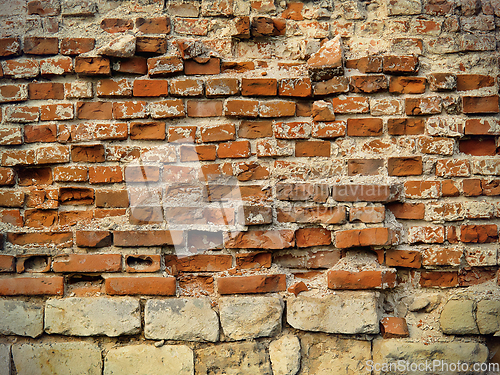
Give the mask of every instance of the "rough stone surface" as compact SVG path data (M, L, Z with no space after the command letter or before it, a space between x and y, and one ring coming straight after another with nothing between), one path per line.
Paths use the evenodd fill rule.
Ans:
M5 335L15 335L37 337L43 333L43 306L33 303L21 301L16 301L0 300L0 334Z
M102 364L101 351L97 345L81 342L67 342L63 343L25 344L12 346L12 354L17 375L50 375L54 374L75 375L101 375L102 371Z
M303 357L300 374L303 375L319 375L342 374L372 374L365 366L366 362L371 358L371 342L351 339L344 339L337 337L324 334L313 334L307 333L301 339L302 355Z
M300 342L297 336L291 335L286 335L270 343L269 348L269 352L273 374L274 375L296 375L300 368L301 358L300 350L301 350Z
M131 35L124 35L114 39L106 45L99 49L99 54L107 56L120 57L131 57L135 54L136 48L136 38Z
M281 331L281 324L283 309L283 303L281 298L277 297L257 296L259 297L222 297L220 303L220 316L222 329L225 335L226 339L235 340L241 340L260 337L274 336Z
M205 341L214 342L218 340L219 336L219 320L217 314L211 307L210 300L205 297L200 298L174 298L159 300L153 299L146 302L145 311L145 337L152 339L184 340L189 341Z
M272 375L272 372L269 359L264 346L258 342L242 342L240 343L227 343L196 350L195 354L196 358L195 369L197 375L210 375L214 374L235 375Z
M470 300L451 300L446 303L441 314L440 321L441 327L444 333L449 334L475 334L479 333L474 317L474 302Z
M57 334L83 336L100 335L104 335L112 337L123 335L129 335L138 333L141 327L140 312L139 301L131 298L83 297L71 297L71 298L47 300L45 311L45 331L50 334Z
M382 339L375 339L373 342L373 363L385 363L401 361L408 361L411 363L421 363L427 361L441 360L450 363L464 362L464 360L469 363L477 362L481 363L486 361L488 357L488 349L485 345L473 342L452 342L426 343L413 343L398 339L392 339L388 340ZM422 374L422 372L404 372L407 374ZM374 371L374 375L383 374L379 371ZM449 372L439 372L442 374L452 374Z
M174 375L194 375L194 364L193 351L188 347L184 345L168 345L157 347L150 345L130 345L125 347L113 348L107 353L104 362L104 375L112 375L116 374L125 375L147 375L151 374Z
M331 333L356 334L361 333L377 334L379 331L378 293L352 292L338 292L334 295L330 295L322 297L312 297L301 295L295 298L289 298L287 304L287 321L292 327L303 330Z
M477 303L476 317L477 325L481 334L494 334L500 331L500 301L490 300L482 300Z
M10 360L11 347L10 345L0 344L0 375L10 375L11 373L11 358Z

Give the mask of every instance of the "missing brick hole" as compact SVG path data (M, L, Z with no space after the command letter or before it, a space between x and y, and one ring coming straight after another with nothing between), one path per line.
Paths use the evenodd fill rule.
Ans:
M24 261L24 271L31 272L41 272L46 271L49 264L48 256L31 256Z
M153 264L153 260L151 257L147 256L128 256L126 259L126 265L134 269L145 269L151 267Z
M101 284L102 284L104 280L102 276L100 275L88 275L82 274L84 275L77 274L79 275L72 275L68 276L67 283L68 285L72 285L80 283Z

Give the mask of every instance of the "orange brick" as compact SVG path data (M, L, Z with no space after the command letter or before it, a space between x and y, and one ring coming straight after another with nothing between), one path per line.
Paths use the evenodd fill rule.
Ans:
M108 295L151 295L174 296L176 292L176 279L173 277L151 276L141 276L139 277L127 276L121 277L108 277L105 281L105 290Z
M312 93L312 89L311 82L310 78L287 78L279 80L279 88L278 90L279 96L294 97L310 97Z
M242 78L241 94L244 96L273 96L277 95L277 80L272 78Z
M5 278L0 279L0 295L8 296L19 295L63 295L64 289L64 277L52 276L50 277L27 277Z
M187 100L187 117L218 117L223 115L223 102L219 100Z
M116 272L121 271L121 254L70 254L68 255L63 255L54 257L52 265L54 272L59 272L63 273L70 272Z
M286 279L284 274L278 274L274 275L258 275L234 277L225 277L217 279L218 292L223 295L230 294L266 293L278 292L286 290Z

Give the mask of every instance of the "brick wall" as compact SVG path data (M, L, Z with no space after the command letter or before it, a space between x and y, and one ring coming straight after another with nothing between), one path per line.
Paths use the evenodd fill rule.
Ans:
M499 118L497 32L500 3L495 0L288 1L198 0L0 0L0 374L70 374L372 374L369 362L444 360L448 362L499 362L500 298L498 279L500 197Z

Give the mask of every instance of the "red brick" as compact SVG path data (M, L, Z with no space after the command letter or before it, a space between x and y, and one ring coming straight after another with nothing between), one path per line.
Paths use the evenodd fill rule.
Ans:
M125 59L121 59L118 61L114 62L112 67L114 71L122 73L135 74L142 75L146 75L148 71L147 63L147 59L143 57L139 56L135 56Z
M248 248L271 249L281 249L293 247L295 243L294 236L294 232L291 230L276 230L272 231L255 231L241 232L228 238L225 243L225 248Z
M372 228L360 229L337 231L335 234L335 246L338 248L345 248L363 246L381 246L390 245L396 242L394 233L389 228Z
M39 61L32 59L21 59L19 60L10 60L4 61L3 68L3 72L6 77L19 78L33 78L39 75ZM7 88L12 88L12 86L7 86L3 86ZM7 95L2 94L3 97Z
M236 267L240 269L250 269L267 268L271 267L272 263L272 257L270 253L253 252L251 253L244 253L236 254Z
M241 62L229 61L225 61L221 63L221 72L224 73L231 73L229 72L236 73L240 73L255 69L255 63L252 61Z
M280 200L299 201L307 201L324 202L328 199L329 193L329 189L328 185L324 184L296 183L289 183L285 182L276 184L276 198Z
M239 80L236 78L215 78L211 79L208 79L205 84L206 86L206 96L210 98L213 97L217 97L235 95L239 94Z
M499 99L498 95L492 95L490 96L481 97L471 96L466 96L462 97L462 106L464 114L480 114L499 113Z
M76 211L61 211L59 215L59 226L72 226L78 224L90 224L91 220L93 219L94 215L93 211L83 211L80 210Z
M184 79L172 79L170 82L170 94L173 96L199 96L203 95L204 91L204 87L203 80L197 79L186 78Z
M364 289L383 289L396 287L396 278L395 271L391 270L383 271L360 271L354 272L339 270L330 270L328 273L328 288L333 289L345 289L349 290Z
M250 141L240 141L228 142L219 144L217 152L217 158L245 158L250 156Z
M7 150L2 153L2 163L1 161L2 166L11 166L24 165L35 164L35 150L31 149L27 150ZM17 142L11 144L20 144L23 142ZM19 132L14 133L14 134L18 133L21 138L21 133ZM10 131L7 135L13 134ZM0 133L0 134L4 135L5 134Z
M470 175L470 165L468 160L452 159L444 159L440 160L437 160L436 165L436 176L443 177L466 177Z
M125 190L112 190L96 189L95 194L95 199L96 207L115 208L121 208L129 206L129 200L128 191L124 189Z
M73 162L103 162L105 159L105 154L104 145L100 144L95 145L75 145L71 146L71 156Z
M130 125L130 139L137 140L164 140L166 135L165 124L164 122L154 121L149 121L145 122L132 122Z
M121 271L121 254L70 254L68 255L55 256L52 265L54 272L117 272Z
M433 198L439 198L441 195L440 191L441 189L441 183L438 181L408 181L404 183L405 195L406 198L420 199Z
M16 258L14 256L8 255L0 255L0 273L7 272L14 272L15 270L15 262Z
M330 157L330 141L297 141L295 144L295 156L300 157L313 157L317 156L324 157Z
M223 115L223 101L217 100L187 100L187 117L218 117Z
M184 145L180 147L180 156L181 162L194 161L208 161L216 159L216 145L210 145L190 146Z
M339 35L333 39L326 41L315 54L314 52L307 61L310 75L313 81L322 81L330 79L335 76L343 75L343 62L341 41Z
M160 168L156 166L139 166L129 165L125 167L125 176L127 183L131 183L138 182L142 183L149 182L158 182L159 178Z
M207 35L208 31L209 21L208 19L198 19L180 18L176 18L174 25L174 30L176 33L183 34L192 35L203 36Z
M85 166L59 166L54 168L54 180L60 182L82 182L87 181L88 177L87 178L88 168Z
M495 81L494 77L490 76L473 74L458 74L457 77L457 85L456 87L457 91L465 91L478 89L486 87L491 87L495 85Z
M273 96L277 95L277 80L270 78L242 78L241 94L244 96Z
M334 77L326 81L319 82L315 82L313 88L314 92L314 96L329 95L339 93L344 93L349 91L349 77Z
M457 79L457 75L450 73L434 73L428 75L428 79L430 86L430 91L447 91L456 89Z
M133 96L149 97L153 97L166 96L168 95L168 80L148 80L135 80L133 84Z
M40 37L24 37L24 51L26 54L43 55L49 55L54 54L54 55L59 53L59 42L58 38L52 37L46 37L48 38Z
M382 134L383 127L383 123L382 119L376 118L358 118L354 119L347 119L347 136L377 136Z
M388 160L388 172L390 176L404 176L421 175L423 172L423 168L422 157L389 157Z
M393 93L408 94L421 94L425 92L426 84L426 78L420 77L390 77L389 92Z
M442 182L442 195L445 197L453 197L458 196L461 194L460 193L457 186L455 182L451 180L445 180L443 181Z
M458 278L459 286L464 287L481 284L489 281L497 279L497 269L490 269L482 267L474 267L470 269L462 269L459 271Z
M0 186L11 186L15 184L16 182L16 174L13 168L0 167Z
M125 255L125 271L131 273L156 272L160 271L161 267L161 255L151 255L139 254L137 255Z
M396 186L382 185L361 185L348 184L344 185L337 185L333 186L332 195L333 199L339 202L354 202L358 201L373 202L389 202L397 199L399 195L399 192Z
M274 134L275 138L280 139L305 139L309 138L311 131L311 124L307 122L289 122L285 123L283 122L279 122L274 124Z
M184 63L184 74L189 75L212 75L219 74L221 69L220 64L220 58L214 57L210 57L207 62L200 63L194 60L186 60Z
M311 82L310 78L287 78L279 80L279 85L278 92L279 96L292 97L310 97L312 93L312 89Z
M77 102L76 107L76 115L78 119L99 120L112 119L112 115L113 103L109 102Z
M409 333L407 324L405 318L393 317L386 317L380 320L380 326L381 334L384 339L395 338L402 338L409 337Z
M57 224L58 220L58 215L57 211L51 210L25 210L25 226L33 228L48 228L53 226Z
M64 289L64 277L50 276L52 277L27 277L5 278L0 279L0 295L8 296L11 295L63 295Z
M22 246L29 245L67 247L73 247L73 236L71 232L34 232L32 233L7 233L7 241L13 244Z
M458 248L450 247L432 247L424 250L422 254L423 256L423 260L422 264L428 266L460 266L461 260L463 254L463 250Z
M420 279L419 283L421 287L427 288L432 287L438 287L445 288L454 287L458 286L458 276L457 272L433 271L421 271L420 274Z
M156 119L161 118L174 118L185 117L185 112L184 101L181 99L171 99L157 102L153 102L149 104L150 111L151 117Z
M322 121L330 122L335 120L335 114L333 110L333 105L326 101L320 100L322 101L315 101L311 108L311 115L315 122Z
M132 96L132 83L127 79L105 79L97 81L96 92L98 97L127 97Z
M464 154L478 156L493 156L497 154L497 149L496 144L494 138L488 138L478 139L474 138L472 139L460 140L459 145L459 151Z
M419 243L444 243L444 227L440 225L434 225L432 226L413 226L409 227L408 240L410 244Z
M425 120L418 118L391 118L387 120L388 133L391 135L415 135L424 134L425 130Z
M48 146L46 147L40 147L36 149L36 164L46 164L65 163L69 161L70 154L69 153L69 147L65 146Z
M143 230L139 231L113 231L114 244L115 246L124 247L157 246L178 245L183 242L183 238L182 231L154 230Z
M229 277L217 278L217 284L219 293L223 295L230 294L266 293L270 293L284 291L286 290L286 278L284 274L276 274L274 275L255 275L251 276Z
M296 246L300 248L317 246L328 245L332 244L331 235L331 231L327 230L323 228L302 228L295 231L296 242Z
M335 114L348 114L365 113L369 113L369 103L367 98L361 97L346 97L345 99L339 98L333 98L332 101L333 106L333 110Z
M251 32L252 36L256 37L269 36L273 36L284 35L285 31L286 25L285 21L278 19L273 19L269 17L264 17L260 16L258 17L253 17L252 22L251 28Z
M104 57L97 57L77 56L75 59L75 72L84 75L111 75L111 68L109 59Z
M460 241L468 243L485 243L498 242L498 231L497 226L492 224L493 225L462 225L461 228Z
M226 271L232 267L232 256L221 254L219 255L203 254L183 257L179 257L175 255L165 255L165 266L170 267L181 272L215 272Z
M16 85L12 84L5 85L0 85L0 103L13 102L24 101L28 100L28 94L27 85L25 84Z
M383 159L350 159L347 164L348 168L348 176L359 175L379 175L382 168L383 170L384 163Z
M362 58L351 60L346 60L346 68L355 69L359 70L363 73L382 73L382 68L383 60L381 56L367 56Z
M121 166L98 166L94 167L89 167L89 183L92 184L115 183L123 182L123 171Z
M128 101L124 102L113 102L113 117L116 119L131 119L146 118L147 116L146 108L147 104L145 101Z
M296 107L295 102L290 101L278 100L274 100L270 101L260 101L259 112L260 116L265 118L274 117L283 117L294 116L296 111Z
M176 279L173 277L151 276L142 276L138 277L126 276L120 277L109 277L105 279L105 290L108 295L150 295L175 296L176 290Z
M421 115L440 114L442 110L440 97L434 96L435 97L413 98L405 98L405 111L407 115Z
M351 207L349 211L349 221L353 222L358 221L365 223L379 223L384 221L385 215L385 207L369 206L365 207Z
M64 99L64 85L61 83L52 83L48 82L46 83L31 83L28 85L29 99Z
M168 34L171 29L170 19L167 17L143 18L141 17L135 20L136 27L140 32L148 34Z
M414 56L383 56L383 69L384 73L389 74L397 74L395 75L404 74L413 74L418 72L419 64L418 57Z
M293 207L290 209L285 209L277 208L277 218L278 222L314 223L337 224L345 222L346 218L346 209L343 207L316 207Z
M316 138L322 138L327 139L340 137L345 135L347 126L345 121L334 121L332 122L325 122L313 123L312 136Z
M65 89L65 95L66 99L73 99L78 98L76 99L93 98L92 87L92 82L76 81L74 82L64 83Z
M136 53L146 53L148 54L153 53L158 54L162 54L166 53L168 49L167 41L168 40L164 37L137 36L136 39ZM146 66L146 73L147 71L147 64Z
M183 71L184 65L182 61L179 57L173 56L168 56L164 57L159 57L149 58L147 62L149 75L152 77L159 76L166 76L181 72Z
M307 286L303 281L300 281L293 284L289 287L288 287L287 291L294 294L296 296L302 292L304 291L308 291L309 290Z
M94 49L95 45L95 39L91 38L62 38L60 47L61 51L61 54L66 55L77 55L85 53L90 51Z
M350 76L350 89L352 92L363 93L376 93L386 91L388 87L387 78L383 75L367 75L363 76Z
M26 106L15 105L6 107L5 116L7 121L14 122L23 122L21 123L30 122L34 122L38 121L39 117L39 108L32 106Z
M390 267L420 268L422 264L422 256L420 251L414 250L404 250L388 249L386 252L386 265Z
M131 19L111 18L106 18L101 21L100 25L103 30L109 33L122 33L133 29L133 22Z
M15 37L6 37L4 38L0 38L0 56L4 57L9 56L16 56L20 55L21 51L21 43L19 38Z
M94 190L90 188L70 187L61 187L59 190L59 200L61 204L78 205L88 205L93 204L94 200Z
M196 136L196 132L197 128L196 126L168 126L168 142L189 143L193 143Z
M225 106L224 115L227 116L255 117L258 115L258 111L259 101L255 100L243 99L230 99L226 101Z

